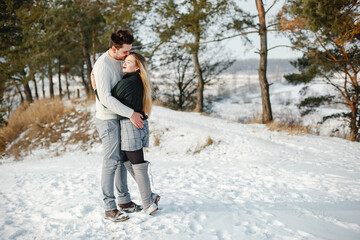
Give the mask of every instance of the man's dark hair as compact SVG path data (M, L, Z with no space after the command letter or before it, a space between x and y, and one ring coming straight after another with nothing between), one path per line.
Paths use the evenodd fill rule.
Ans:
M121 48L123 44L133 44L134 40L134 38L130 30L124 29L126 30L121 29L117 31L112 33L110 39L110 49L113 45L117 49Z

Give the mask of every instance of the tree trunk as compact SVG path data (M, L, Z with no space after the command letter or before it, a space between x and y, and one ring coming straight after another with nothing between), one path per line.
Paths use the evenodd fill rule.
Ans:
M70 95L69 86L68 73L65 73L66 85L66 89L68 100L70 100Z
M204 86L204 82L202 74L201 66L200 65L198 56L199 48L200 37L200 33L198 31L195 36L195 45L192 51L193 55L193 59L197 77L198 81L197 90L197 95L195 112L203 112L204 102L203 98Z
M184 105L183 98L184 100L184 90L180 85L179 92L178 107L182 112Z
M359 142L360 142L360 136L359 132L360 124L360 117L358 117L358 122L357 127L358 125L356 133L356 139L355 140ZM358 113L359 115L359 112Z
M62 96L62 92L61 77L61 65L60 58L57 60L59 61L58 64L58 77L59 93L59 97L61 100Z
M53 80L53 76L51 62L50 62L48 66L49 83L50 98L54 98L54 91Z
M91 92L93 92L89 90L93 87L91 85L91 81L90 77L92 68L90 57L90 53L89 55L88 49L86 46L82 47L83 56L85 61L86 67L86 78L83 79L85 80L84 82L86 90L87 95L90 96Z
M37 100L39 100L39 96L38 89L35 77L35 74L33 74L33 79L35 92L35 96Z
M354 104L351 106L352 114L350 122L350 140L352 141L356 141L357 136L358 132L357 119L358 111L357 113L357 108L356 104Z
M358 136L360 124L359 109L359 95L360 95L359 91L360 89L356 81L354 84L355 91L354 96L354 97L352 101L352 104L350 104L350 109L351 107L352 114L350 122L350 140L353 141L360 141L360 136ZM357 79L357 75L356 71L353 77L355 78L353 79ZM359 120L358 118L359 116Z
M259 28L260 42L261 40L260 47L260 60L258 74L259 72L259 81L261 89L262 104L263 112L262 119L262 123L267 123L273 120L270 100L269 87L266 74L267 68L267 30L266 26L264 5L262 0L255 0L259 18Z
M198 52L196 51L197 52L193 52L193 56L196 72L198 81L197 90L197 96L195 112L203 112L204 102L203 97L204 85L204 81L202 76L202 72L198 58Z
M96 32L94 29L92 32L92 51L93 63L94 65L96 60L95 57L95 40Z
M45 86L44 77L41 78L42 84L42 88L43 100L45 97Z
M25 102L24 101L24 98L21 90L18 85L19 84L15 84L15 86L19 94L21 99L21 103Z
M29 84L29 81L27 81L24 85L23 83L24 87L24 88L26 99L27 102L32 103L33 101L33 99L31 91Z
M82 31L80 34L81 41L85 44L81 44L80 46L82 51L84 62L85 60L86 68L86 78L84 75L83 79L83 83L88 97L88 99L93 92L89 90L92 89L90 76L91 74L92 69L91 58L89 51L89 46L85 43L87 43L87 37ZM80 29L82 29L82 25L80 25Z
M82 83L84 86L87 94L89 97L89 93L88 82L86 80L86 76L84 63L83 65L82 63L81 75Z

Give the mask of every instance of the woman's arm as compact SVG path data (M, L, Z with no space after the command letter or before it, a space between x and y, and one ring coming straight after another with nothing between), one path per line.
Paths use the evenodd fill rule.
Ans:
M137 112L133 111L133 112L130 118L129 118L133 125L139 129L142 129L143 127L143 119L142 121L143 115ZM96 85L95 76L92 70L91 73L91 77L90 75L92 87L97 98L100 101L97 91Z

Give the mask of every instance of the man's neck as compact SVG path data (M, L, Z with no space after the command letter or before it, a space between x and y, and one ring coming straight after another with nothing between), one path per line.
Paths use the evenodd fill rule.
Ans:
M116 60L116 58L114 58L114 55L111 51L111 47L108 51L109 56L114 59Z
M120 60L116 58L114 53L110 50L112 50L111 47L108 51L109 56L115 60Z

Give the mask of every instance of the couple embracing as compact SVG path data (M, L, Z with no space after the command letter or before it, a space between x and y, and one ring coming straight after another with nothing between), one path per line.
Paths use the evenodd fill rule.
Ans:
M127 213L142 211L150 215L158 211L159 194L152 193L148 173L149 162L144 160L143 148L149 145L149 128L147 119L151 110L151 90L148 78L147 65L144 57L138 53L130 51L135 38L129 30L119 30L111 34L109 49L99 57L94 66L91 78L96 97L96 127L102 141L104 154L101 177L101 183L105 212L105 219L117 222L129 219ZM142 201L142 206L132 202L127 185L127 171L132 175L138 186ZM114 184L117 192L117 200L114 191Z

